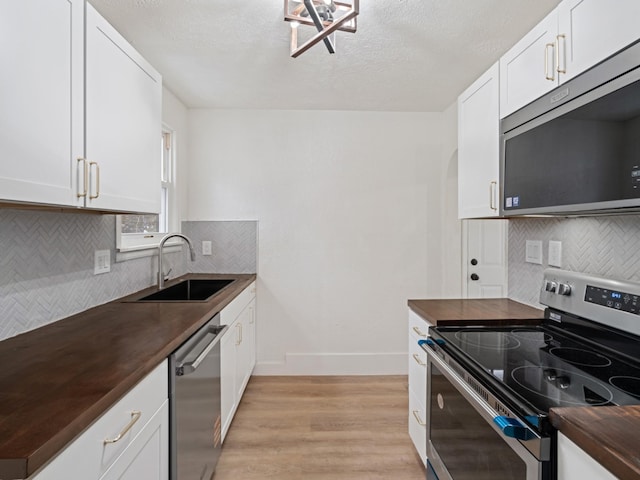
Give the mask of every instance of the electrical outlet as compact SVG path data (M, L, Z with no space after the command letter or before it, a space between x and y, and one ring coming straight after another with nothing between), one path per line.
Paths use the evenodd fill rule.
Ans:
M548 262L549 266L562 267L562 241L549 241L548 248Z
M530 240L526 240L526 250L525 261L529 263L542 264L542 241L536 240L537 241Z
M96 250L94 257L94 275L106 273L110 272L110 250Z
M207 256L212 255L212 242L210 241L202 241L202 254Z

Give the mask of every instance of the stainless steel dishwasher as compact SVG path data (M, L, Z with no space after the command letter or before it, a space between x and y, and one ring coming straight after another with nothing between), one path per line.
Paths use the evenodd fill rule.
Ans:
M170 357L169 397L170 401L170 480L209 480L213 477L221 449L220 339L228 327L219 325L220 316L216 315L173 353Z

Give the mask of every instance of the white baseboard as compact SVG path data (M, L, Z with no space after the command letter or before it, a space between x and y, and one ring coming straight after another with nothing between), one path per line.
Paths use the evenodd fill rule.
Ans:
M258 361L252 375L406 375L408 371L408 361L407 352L393 353L321 353L315 354L291 353L285 354L285 362L264 362Z

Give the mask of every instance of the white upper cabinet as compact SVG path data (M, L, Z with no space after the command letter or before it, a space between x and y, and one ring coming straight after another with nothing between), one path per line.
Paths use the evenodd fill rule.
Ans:
M499 66L497 62L458 97L458 205L460 218L492 217L498 215L499 176Z
M617 0L613 2L605 0L565 0L558 7L558 13L559 35L565 35L560 46L561 58L565 61L559 65L560 70L567 71L561 75L560 82L565 81L582 72L640 38L640 30L637 23L640 18L640 0Z
M554 60L556 51L554 47L558 29L557 10L554 10L541 22L506 53L500 60L500 118L504 117L539 97L557 85L557 74L554 67Z
M637 20L640 16L640 3L636 0L618 0L614 2L603 0L565 0L500 59L500 117L505 117L564 82L598 63L639 38L640 32L637 27Z
M92 208L121 211L160 212L161 126L161 75L102 17L91 6L87 4L86 32L86 157L89 175L87 205Z
M21 0L0 2L0 106L0 144L2 148L2 160L0 164L0 201L33 202L70 206L83 205L83 199L76 195L83 187L78 184L78 158L83 156L84 147L83 140L83 58L84 0Z
M97 209L110 211L156 213L160 212L161 100L161 76L88 4L81 0L22 0L0 2L0 60L5 68L0 69L0 142L3 150L3 160L0 164L0 202L16 202Z

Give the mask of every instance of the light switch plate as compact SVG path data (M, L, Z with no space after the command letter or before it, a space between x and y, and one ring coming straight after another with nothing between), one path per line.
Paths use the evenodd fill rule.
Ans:
M210 241L202 241L202 254L205 255L212 255L212 242Z
M106 273L110 272L110 250L96 250L94 257L94 275Z
M542 241L536 240L526 240L526 248L525 261L529 263L542 264Z
M562 241L556 241L550 240L548 247L548 262L549 266L562 267Z

